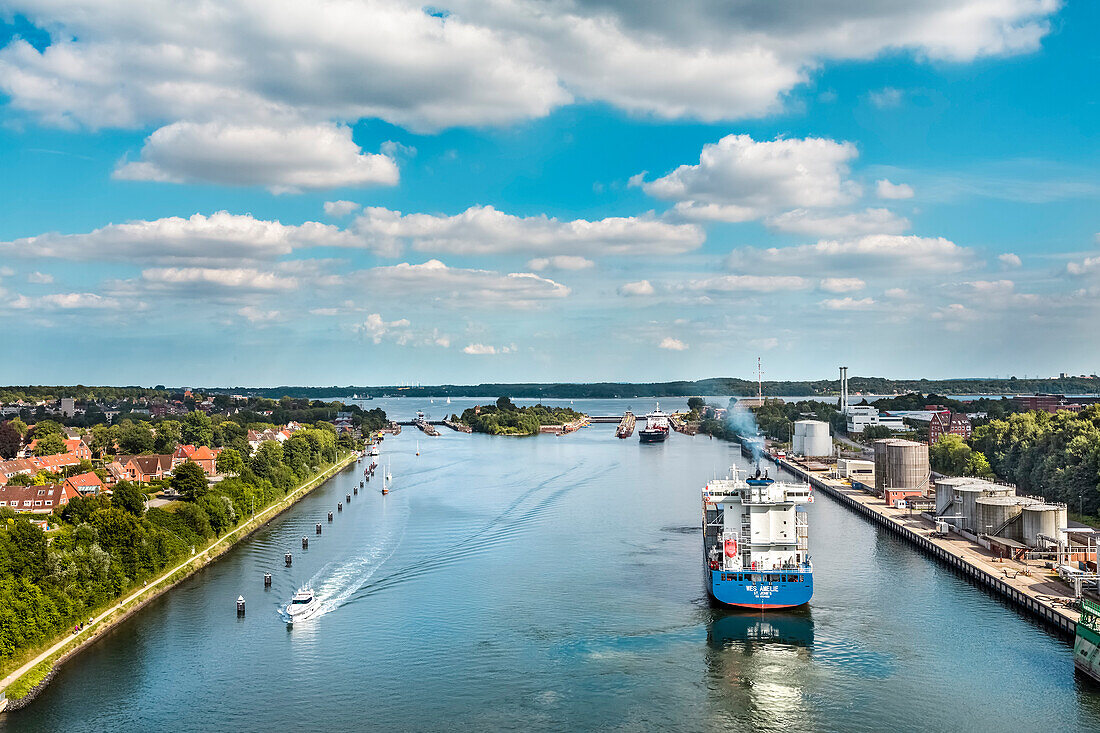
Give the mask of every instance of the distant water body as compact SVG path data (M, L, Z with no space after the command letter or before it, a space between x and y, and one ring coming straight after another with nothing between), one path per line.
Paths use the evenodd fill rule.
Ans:
M736 445L677 434L658 446L614 438L614 425L598 425L564 437L509 439L452 433L429 439L411 428L383 443L381 460L394 473L394 492L383 498L373 480L328 524L324 515L359 484L361 469L345 472L204 570L152 603L62 669L50 687L28 709L0 718L3 731L574 730L687 731L1094 731L1100 729L1100 689L1074 676L1070 645L824 496L809 507L817 589L809 608L794 613L738 614L713 608L706 601L701 566L699 488L738 457ZM317 617L289 629L277 609L305 582L311 582L325 606ZM652 401L586 401L577 408L592 412L647 411ZM444 412L428 401L403 400L402 411ZM240 593L247 599L247 615L238 619L233 603ZM283 568L283 552L293 551L293 567ZM270 591L262 586L266 570L275 578Z

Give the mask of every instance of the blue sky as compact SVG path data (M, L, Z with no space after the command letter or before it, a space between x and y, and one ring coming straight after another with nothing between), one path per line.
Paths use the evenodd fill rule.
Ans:
M9 2L0 12L0 318L12 355L0 368L3 383L356 384L685 379L752 374L758 354L770 379L821 378L845 362L855 374L944 377L1098 372L1100 302L1100 192L1094 3L1039 0L816 3L781 8L766 2L635 5L608 0L458 2L433 9L397 1L256 4L237 0L190 8L64 0Z

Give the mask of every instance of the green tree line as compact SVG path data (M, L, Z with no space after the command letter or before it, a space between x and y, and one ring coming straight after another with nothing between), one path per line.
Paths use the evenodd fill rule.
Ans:
M531 435L539 433L541 425L558 425L572 422L583 417L583 414L567 407L549 407L541 404L525 407L518 407L507 397L500 397L495 404L465 409L460 420L471 427L474 431L494 435Z
M284 443L265 442L251 459L230 448L219 455L219 468L234 470L221 482L209 483L198 464L187 462L177 467L170 482L187 500L161 508L145 508L146 497L141 487L121 481L110 495L74 499L49 517L59 528L48 535L9 508L0 508L0 667L7 667L14 657L87 619L95 611L144 581L156 576L216 536L229 531L251 515L285 496L287 492L337 458L337 439L331 424L301 430Z

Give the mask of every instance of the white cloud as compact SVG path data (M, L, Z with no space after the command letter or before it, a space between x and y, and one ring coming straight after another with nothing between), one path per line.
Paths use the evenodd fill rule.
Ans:
M152 268L141 271L141 283L151 289L177 290L181 292L193 290L201 292L209 289L242 292L248 291L267 292L289 291L297 288L298 282L296 278L280 276L274 273L248 268L213 268L184 267L180 268Z
M325 214L331 217L337 218L341 218L355 212L360 208L360 204L351 201L343 200L325 202L323 206Z
M998 260L1005 268L1016 268L1022 266L1022 261L1020 257L1013 253L1004 253L998 256Z
M254 306L246 306L238 309L238 314L242 316L252 323L263 323L277 320L282 316L278 310L263 310Z
M794 210L770 217L766 221L767 226L773 229L785 232L818 236L840 237L870 234L901 234L909 228L910 223L906 218L898 216L889 210L881 208L870 208L863 211L838 215L822 215L803 209Z
M881 179L876 181L876 194L880 199L893 200L908 199L914 197L914 192L911 186L907 184L895 184L887 179Z
M314 246L363 246L360 239L336 227L309 221L301 225L284 225L276 221L258 220L249 215L235 215L222 211L209 216L195 214L189 218L169 217L150 221L140 220L105 226L88 233L72 234L51 233L0 243L0 254L14 257L37 258L55 258L80 261L107 260L128 262L183 263L238 262L242 260L271 260L290 253L294 248Z
M442 298L451 303L460 303L467 306L524 308L567 297L571 292L569 288L552 280L530 273L500 273L486 270L455 268L433 259L421 264L404 263L370 269L358 274L369 286L387 294L394 293Z
M595 264L592 260L579 256L560 255L547 258L536 258L531 260L527 263L527 267L535 271L540 271L548 269L565 270L581 270L593 267Z
M1066 271L1069 275L1076 276L1084 276L1096 272L1100 272L1100 256L1095 257L1088 257L1080 262L1071 262L1067 264Z
M683 351L688 349L688 346L680 340L670 337L665 337L657 346L662 349L677 351Z
M665 117L691 117L713 120L759 116L779 108L784 95L808 80L812 71L829 60L866 60L884 53L910 53L918 58L953 62L1032 51L1049 30L1048 17L1060 7L1058 0L924 0L920 2L816 3L788 7L764 0L727 4L698 0L643 4L608 1L454 0L444 13L434 13L412 0L317 1L307 6L287 0L224 0L216 6L147 0L139 5L78 0L13 0L6 9L50 30L52 43L42 52L17 39L0 52L0 86L14 108L52 123L134 127L180 121L291 119L351 121L374 117L422 131L457 125L489 125L542 116L577 97L606 102L626 110Z
M826 299L821 302L822 307L832 310L865 310L873 306L875 302L872 298L868 297L860 299L856 299L849 296L844 298Z
M562 221L545 215L522 217L506 214L490 206L474 206L453 217L418 213L404 215L400 212L378 207L367 207L351 228L371 246L384 251L395 251L407 241L417 250L461 254L490 254L511 252L588 255L654 255L683 253L698 248L704 240L703 229L691 224L671 224L651 217L613 217L594 221L584 220Z
M890 108L900 106L904 95L903 91L893 87L884 87L884 88L870 92L868 96L872 104L879 108Z
M463 348L463 353L474 355L492 355L513 353L516 349L514 345L498 347L481 343L472 343Z
M618 293L623 296L649 296L654 294L655 290L652 284L647 280L631 282L626 283L619 287Z
M380 314L376 313L368 314L366 321L360 325L359 330L367 336L376 344L381 343L382 339L388 335L392 334L395 329L399 329L403 331L411 325L409 319L400 319L389 322L385 322Z
M59 293L33 297L21 295L9 304L13 308L24 310L30 309L39 310L118 310L128 306L118 298L106 297L93 293Z
M764 293L768 292L797 290L807 288L808 280L798 276L777 275L773 276L757 275L726 275L690 281L683 287L694 291L718 293L755 292Z
M906 290L902 288L889 288L884 293L885 297L893 299L905 299L909 297L910 293Z
M34 284L49 284L54 282L54 277L50 274L35 271L27 275L27 282Z
M814 244L769 249L741 248L732 251L727 261L729 269L758 271L769 268L782 268L788 271L794 262L803 270L863 272L881 272L914 274L936 272L956 272L974 264L974 253L942 237L935 238L891 235L870 235L848 240L822 240Z
M826 292L839 293L854 292L862 289L867 285L864 281L858 278L824 278L820 284L820 288Z
M400 176L393 158L378 154L364 154L353 141L350 128L331 124L274 126L247 124L177 122L159 129L147 138L138 161L121 162L113 173L118 179L180 183L200 182L236 186L264 186L275 193L292 193L307 189L320 189L349 186L396 185Z
M703 146L698 165L682 165L664 177L642 184L647 193L658 198L675 201L675 212L688 218L736 222L747 221L794 208L814 208L838 206L851 202L860 192L858 184L847 179L849 161L858 155L854 144L819 138L791 139L757 142L747 135L728 135L717 142Z

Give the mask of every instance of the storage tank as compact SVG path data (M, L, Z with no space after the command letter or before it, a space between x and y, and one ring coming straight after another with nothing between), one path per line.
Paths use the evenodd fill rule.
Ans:
M891 487L888 475L888 457L887 452L889 444L893 443L896 439L878 439L874 443L875 484L876 492L881 496L885 487Z
M1068 516L1066 504L1038 503L1039 502L1023 507L1022 520L1022 542L1032 547L1038 547L1040 542L1037 536L1041 534L1047 537L1059 537L1061 533L1057 530L1067 527Z
M929 487L930 473L928 450L927 444L906 440L894 440L886 446L887 452L887 483L883 487L892 488L918 489L926 493Z
M975 534L990 534L1021 542L1023 534L1021 513L1027 506L1035 504L1038 500L1012 495L994 495L975 498L976 515L974 528Z
M974 484L991 483L983 480L969 477L942 477L934 481L936 497L936 514L941 515L947 513L952 514L959 513L956 511L950 511L949 509L955 496L954 489L959 486Z
M792 443L792 449L799 455L820 457L832 455L832 441L830 435L829 425L825 422L813 420L802 420L794 423L794 437Z
M962 515L962 520L949 520L956 526L960 526L970 532L978 533L977 529L979 520L976 502L978 498L993 496L1014 496L1014 490L1008 487L992 484L972 484L955 487L955 507L957 511L952 513Z

